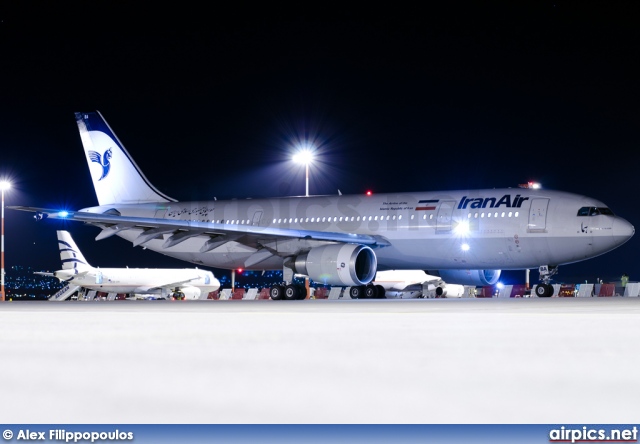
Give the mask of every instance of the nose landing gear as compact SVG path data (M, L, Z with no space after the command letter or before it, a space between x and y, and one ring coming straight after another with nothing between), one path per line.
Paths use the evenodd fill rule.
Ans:
M539 267L539 271L540 279L543 283L536 286L535 292L537 297L551 297L554 292L553 286L550 284L551 278L553 275L557 274L558 270L558 266L552 266L544 265Z

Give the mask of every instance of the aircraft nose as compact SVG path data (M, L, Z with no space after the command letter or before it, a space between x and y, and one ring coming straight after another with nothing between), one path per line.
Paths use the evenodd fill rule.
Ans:
M635 233L635 228L631 223L624 219L619 217L615 219L613 224L612 231L613 237L618 239L621 244L629 240Z

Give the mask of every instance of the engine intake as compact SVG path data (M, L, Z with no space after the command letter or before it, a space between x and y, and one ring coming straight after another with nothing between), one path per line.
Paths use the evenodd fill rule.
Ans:
M371 282L375 276L377 268L377 259L373 250L369 246L354 244L337 244L313 248L307 253L297 256L289 266L297 273L306 275L316 282L327 285L348 286L356 286L365 285Z

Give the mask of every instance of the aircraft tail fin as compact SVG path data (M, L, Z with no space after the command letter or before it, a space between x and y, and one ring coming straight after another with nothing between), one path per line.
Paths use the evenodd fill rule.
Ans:
M76 120L88 165L99 205L144 203L155 202L167 202L176 200L165 195L155 188L147 179L111 129L99 111L93 112L75 113Z
M69 232L62 230L58 230L57 233L59 249L62 265L62 269L65 270L74 269L77 273L90 270L93 268L88 263L72 238Z

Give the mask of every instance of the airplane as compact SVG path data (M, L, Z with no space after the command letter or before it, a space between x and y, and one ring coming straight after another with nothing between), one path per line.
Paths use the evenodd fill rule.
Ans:
M379 288L371 284L378 270L435 270L445 282L460 285L491 285L496 283L502 270L538 268L541 284L536 287L537 297L550 297L553 293L551 280L560 265L578 262L610 252L629 240L635 233L634 226L597 199L567 192L541 189L514 188L409 192L363 195L329 195L223 201L219 200L180 202L162 193L147 179L99 111L75 113L76 121L99 205L75 211L19 206L9 208L33 212L36 219L53 218L78 221L101 228L96 241L116 235L139 246L194 264L224 269L283 270L283 282L270 287L270 298L291 300L305 298L304 289L293 282L294 275L304 275L319 284L350 287L351 298L378 296Z
M62 265L62 269L52 273L42 272L35 272L35 274L57 277L60 281L91 290L96 290L104 292L143 295L152 295L165 299L181 299L194 300L219 289L220 284L211 271L196 269L102 268L94 268L89 264L67 230L58 230L57 235Z
M462 297L465 293L465 289L464 285L446 283L440 276L427 274L424 270L386 270L382 271L378 271L372 284L377 287L377 297L405 299L424 298L426 294L432 294L437 297Z

